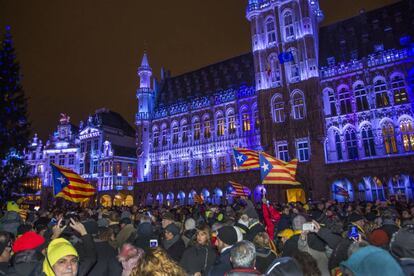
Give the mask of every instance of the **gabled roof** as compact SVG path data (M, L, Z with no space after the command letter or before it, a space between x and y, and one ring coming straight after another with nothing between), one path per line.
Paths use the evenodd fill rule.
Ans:
M210 95L220 90L224 90L230 88L237 88L242 85L251 86L255 85L253 58L252 53L248 53L243 55L231 58L227 60L204 67L178 76L166 78L161 84L159 92L157 93L156 106L168 105L180 101L186 101L191 100L191 98Z
M97 110L95 115L93 119L98 122L95 122L96 125L107 126L114 128L121 129L124 133L124 135L128 136L135 137L135 131L133 127L118 113L107 109L99 109L101 110Z
M391 49L399 49L403 47L400 42L401 37L410 35L413 42L414 36L414 0L404 0L397 3L367 12L362 12L357 16L326 26L320 28L319 33L319 66L328 66L327 58L334 57L336 62L346 62L355 59L359 59L375 52L375 45L383 45L384 50Z

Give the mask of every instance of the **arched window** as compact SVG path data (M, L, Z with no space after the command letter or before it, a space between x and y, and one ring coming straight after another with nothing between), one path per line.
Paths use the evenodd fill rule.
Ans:
M380 79L375 82L374 87L375 99L376 107L385 107L390 105L389 100L387 88L386 83L381 79Z
M236 122L234 112L235 111L231 110L227 113L228 127L228 133L230 134L234 134L236 131Z
M305 115L305 109L304 98L301 92L295 92L292 97L293 113L294 120L295 119L303 119Z
M184 143L188 142L188 127L186 119L185 121L184 119L181 123L181 134L182 142Z
M162 134L161 132L162 136L162 146L168 145L167 144L167 128L165 124L162 127L162 132L161 130Z
M356 133L355 129L354 129L350 127L345 131L345 139L347 150L348 155L348 159L352 160L354 159L358 159L358 150Z
M267 43L270 44L276 42L276 38L275 25L274 20L272 18L268 18L266 21L265 25L266 25Z
M382 132L385 149L386 154L397 153L397 147L396 143L395 132L393 124L390 122L385 122L382 126Z
M203 123L203 129L204 139L209 139L211 136L211 123L208 116L206 116L205 118L204 116Z
M358 112L366 110L370 109L369 108L367 96L367 92L363 84L359 83L354 88L354 92L356 100L357 110Z
M217 136L223 136L224 134L225 125L224 124L224 118L222 113L219 113L216 118L217 122Z
M244 110L242 114L242 128L243 132L247 132L250 131L251 127L250 122L250 117L247 111L248 110Z
M365 157L369 157L377 155L376 154L375 145L374 140L373 133L372 129L370 125L367 124L363 126L361 130L362 141L364 149Z
M291 11L286 11L283 15L284 28L285 38L286 41L292 40L295 38L294 27L293 15Z
M336 153L338 157L338 160L342 160L343 159L342 148L341 136L340 136L338 131L336 131L335 134L335 143Z
M199 121L197 117L196 119L193 120L193 137L194 141L200 140L201 126Z
M404 150L407 152L412 151L414 151L414 134L413 123L411 120L407 119L404 119L400 121L400 130L402 138Z
M391 87L393 94L394 100L394 104L400 104L407 103L408 101L407 91L405 83L402 77L398 75L397 74L391 81Z
M333 90L329 90L328 93L328 98L330 109L330 114L331 116L335 116L337 115L337 111L336 104L335 94Z
M267 77L271 80L269 81L271 86L272 87L276 87L280 86L281 79L280 72L280 65L278 57L276 55L272 55L268 57L268 62L266 70L267 72Z
M352 113L352 109L350 96L350 92L348 88L346 87L342 87L338 92L339 103L340 105L340 110L342 115L350 113Z
M276 123L284 122L285 120L285 116L284 103L283 98L281 94L277 94L272 98L272 102L273 118Z
M370 179L369 183L370 183L371 190L372 196L372 201L380 200L381 201L385 201L385 196L384 191L383 184L379 178L377 177L369 177Z
M156 148L158 147L159 143L159 132L158 128L154 128L153 131L153 147Z
M173 144L177 144L178 143L179 135L179 128L177 123L174 123L172 126L172 142Z

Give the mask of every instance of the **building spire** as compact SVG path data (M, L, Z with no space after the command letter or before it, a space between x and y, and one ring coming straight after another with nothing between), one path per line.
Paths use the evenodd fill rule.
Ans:
M143 68L150 68L148 60L148 58L146 50L144 50L144 53L142 58L141 65L140 67Z

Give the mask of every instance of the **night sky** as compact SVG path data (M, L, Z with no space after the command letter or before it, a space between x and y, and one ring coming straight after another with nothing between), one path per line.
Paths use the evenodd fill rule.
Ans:
M61 112L68 114L75 125L99 108L106 107L121 113L132 125L137 104L135 93L138 83L136 74L144 49L147 49L154 75L159 76L161 66L171 70L173 76L202 67L250 51L250 28L245 16L246 0L181 0L177 1L111 0L0 0L0 29L3 34L6 25L10 25L23 77L23 87L29 99L29 117L33 127L33 132L37 132L42 139L46 139L55 129ZM325 16L324 25L357 15L360 9L370 10L398 1L394 0L320 0Z

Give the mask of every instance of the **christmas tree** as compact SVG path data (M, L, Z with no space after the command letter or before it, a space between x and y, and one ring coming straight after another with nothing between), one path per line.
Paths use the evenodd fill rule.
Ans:
M0 50L0 202L11 198L12 192L20 192L22 183L25 181L29 168L24 161L24 149L28 144L30 132L30 125L27 119L27 101L20 82L20 68L15 55L12 38L10 31L10 27L6 27L5 33Z

